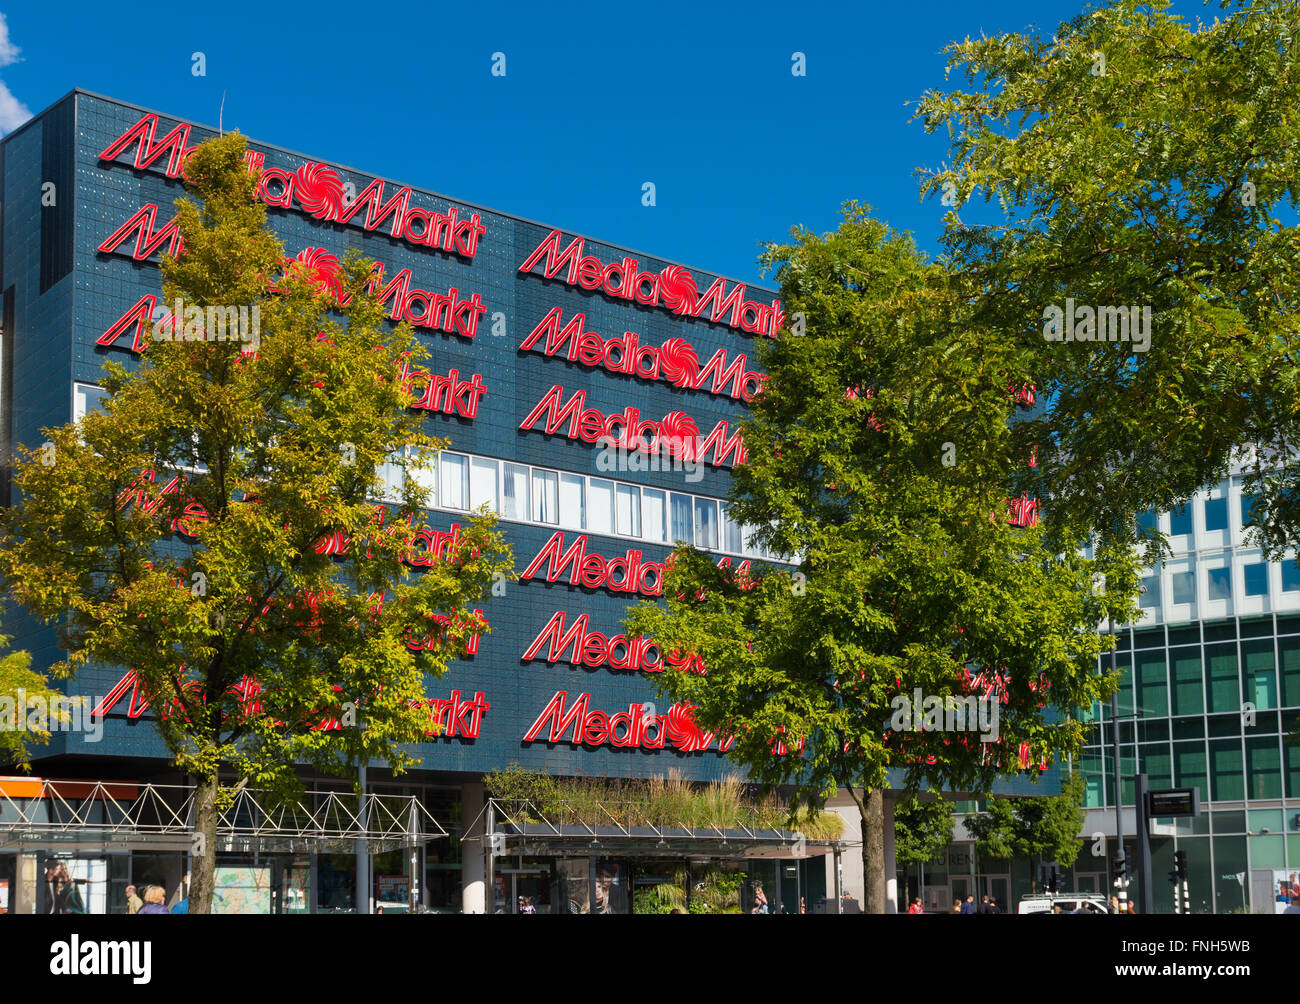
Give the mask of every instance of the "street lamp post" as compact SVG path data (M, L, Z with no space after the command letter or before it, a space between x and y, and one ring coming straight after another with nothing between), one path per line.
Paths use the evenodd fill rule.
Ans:
M1125 860L1122 815L1122 781L1120 755L1118 689L1111 697L1111 716L1113 763L1113 784L1117 846L1116 863ZM1121 914L1127 911L1127 884L1123 876L1117 874L1118 896ZM1112 642L1110 657L1112 677L1116 674L1116 642L1113 618L1108 615L1108 620Z

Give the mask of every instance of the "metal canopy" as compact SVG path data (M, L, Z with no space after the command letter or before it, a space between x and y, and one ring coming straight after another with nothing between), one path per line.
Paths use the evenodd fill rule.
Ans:
M190 851L194 849L195 787L124 782L0 779L0 850L115 850ZM362 843L370 854L421 845L449 835L415 796L308 791L292 802L278 802L259 790L241 788L218 817L216 853L354 853Z
M812 838L795 831L747 824L741 820L731 820L728 825L694 825L679 821L655 820L624 803L598 803L576 807L562 801L547 816L529 799L494 799L490 799L467 832L485 833L493 856L518 855L545 857L571 857L617 855L624 857L788 858L822 856L850 845L850 841L828 838Z

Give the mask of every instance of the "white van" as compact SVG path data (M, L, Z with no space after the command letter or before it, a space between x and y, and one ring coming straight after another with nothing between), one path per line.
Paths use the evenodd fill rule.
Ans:
M1054 907L1059 906L1062 914L1073 914L1082 904L1084 909L1094 914L1108 914L1112 911L1105 897L1093 894L1060 894L1054 895L1041 894L1023 897L1018 906L1017 914L1050 914L1054 912Z

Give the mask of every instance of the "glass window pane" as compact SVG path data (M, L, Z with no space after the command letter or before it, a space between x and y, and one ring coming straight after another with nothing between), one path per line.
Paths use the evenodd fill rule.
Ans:
M1210 741L1210 757L1212 792L1213 799L1217 801L1242 800L1245 793L1243 755L1240 740L1233 739L1222 741Z
M1294 559L1286 559L1281 564L1281 587L1283 591L1289 592L1300 591L1300 567Z
M1189 604L1195 602L1195 585L1194 572L1173 572L1170 577L1173 600L1174 604Z
M728 506L724 503L721 508L722 549L735 554L742 554L744 551L742 529L741 525L730 518Z
M498 511L497 494L497 483L498 465L496 461L482 458L472 458L470 472L470 508L476 509L485 504L494 512Z
M1262 562L1249 564L1243 567L1243 578L1244 592L1246 596L1266 596L1268 592L1268 565Z
M408 462L406 473L408 480L413 482L421 488L427 491L426 505L433 507L438 505L437 481L440 464L438 451L427 451L422 455L413 457Z
M693 515L692 496L672 493L670 517L671 527L671 539L676 543L683 542L689 544L693 544Z
M1226 497L1215 499L1205 499L1204 506L1205 530L1208 532L1226 530L1228 525L1228 516L1227 501Z
M1211 712L1239 712L1241 703L1236 645L1230 644L1206 645L1207 669L1205 681L1207 692L1207 709Z
M1207 596L1210 601L1231 599L1231 569L1227 567L1207 569Z
M586 528L593 532L609 534L613 532L613 495L614 483L606 480L591 478L588 485Z
M96 385L77 383L75 387L73 421L78 421L91 411L99 409L103 401L107 399L108 395L107 391Z
M585 524L585 478L579 475L561 474L559 478L559 504L560 526L573 529L583 529Z
M618 485L616 489L616 533L623 535L637 537L641 537L641 502L640 489L630 485Z
M1156 512L1152 509L1148 509L1139 516L1137 522L1139 527L1149 531L1154 531L1158 529L1158 517Z
M1139 601L1141 609L1158 609L1160 605L1160 576L1156 574L1148 577L1144 577L1141 581L1146 592L1140 594Z
M1173 714L1179 716L1198 715L1204 712L1200 647L1188 649L1171 649L1171 672L1173 683L1173 692L1172 696Z
M642 490L642 498L644 529L644 535L648 540L665 543L669 540L666 501L666 497L663 491L646 488Z
M1185 504L1170 512L1170 536L1181 535L1189 535L1193 532L1191 507Z
M468 509L469 473L468 457L444 452L441 456L440 497L441 504L443 508Z
M1251 799L1273 799L1282 797L1281 757L1278 736L1266 737L1246 738L1246 752L1247 760L1246 771L1249 782L1249 791L1247 797Z
M1254 511L1259 502L1259 498L1258 494L1243 492L1240 497L1240 503L1243 529L1246 528L1254 517Z
M700 547L714 549L718 548L718 521L717 504L714 500L695 498L695 535L696 545Z
M376 470L376 477L380 482L379 495L381 499L393 501L400 499L402 494L405 482L405 475L401 450L389 455L385 462L379 465Z
M556 524L558 520L558 490L557 475L553 472L534 469L532 479L532 519L537 522Z
M1180 787L1198 787L1202 802L1208 802L1210 793L1207 781L1207 769L1205 749L1200 742L1192 743L1174 743L1173 748L1176 780L1175 784Z
M1300 706L1300 637L1280 637L1277 642L1280 667L1282 696L1282 703L1289 707Z
M1273 642L1271 638L1242 642L1242 683L1244 700L1253 703L1258 710L1277 708L1277 690L1274 660Z
M506 463L503 467L503 495L502 515L507 518L524 520L528 519L529 468L522 465Z
M1163 649L1152 652L1138 652L1137 657L1137 692L1138 710L1144 717L1165 716L1169 714L1165 659Z

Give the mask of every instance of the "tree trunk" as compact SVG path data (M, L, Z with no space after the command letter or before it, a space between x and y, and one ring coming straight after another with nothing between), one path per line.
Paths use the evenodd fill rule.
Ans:
M864 792L864 799L859 804L862 821L862 848L864 883L864 912L870 914L884 914L886 910L884 863L883 804L883 789Z
M214 772L199 779L195 794L195 827L192 845L189 897L189 912L195 914L210 914L212 910L216 846L218 777Z

